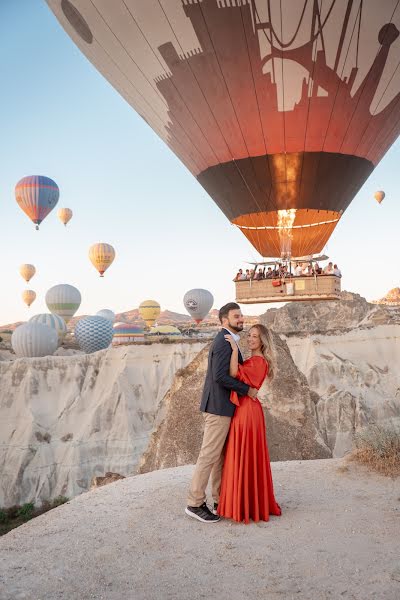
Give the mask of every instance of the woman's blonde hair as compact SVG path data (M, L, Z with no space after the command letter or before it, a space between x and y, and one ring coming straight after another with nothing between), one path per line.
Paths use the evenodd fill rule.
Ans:
M262 353L268 364L268 378L273 379L274 373L272 355L272 336L270 332L264 325L260 324L256 324L251 327L249 331L254 328L259 332L261 343L261 349Z

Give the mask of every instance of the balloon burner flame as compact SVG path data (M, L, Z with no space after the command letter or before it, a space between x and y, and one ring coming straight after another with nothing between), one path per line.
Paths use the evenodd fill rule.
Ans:
M278 227L279 233L281 254L281 258L286 259L290 259L291 255L291 248L293 236L293 225L296 215L296 209L285 209L281 210L278 210Z

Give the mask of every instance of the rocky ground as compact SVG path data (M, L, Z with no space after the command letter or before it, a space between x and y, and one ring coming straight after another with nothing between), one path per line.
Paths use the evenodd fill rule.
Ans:
M191 519L183 513L186 492L193 467L188 466L164 470L128 478L84 494L0 538L0 599L5 600L69 600L74 599L119 600L123 598L139 600L255 599L272 600L351 600L397 600L400 596L400 567L398 541L400 537L400 481L383 478L343 459L280 462L272 464L276 495L283 511L282 517L272 517L268 523L244 525L225 520L217 524L205 525Z

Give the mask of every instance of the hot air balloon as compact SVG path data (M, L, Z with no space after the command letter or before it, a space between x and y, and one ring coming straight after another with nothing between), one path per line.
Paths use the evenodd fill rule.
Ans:
M379 204L382 202L385 197L385 192L383 191L377 191L376 193L375 191L374 197Z
M19 357L40 357L53 354L57 348L58 344L58 337L56 331L44 324L33 322L28 322L17 327L14 331L11 337L11 344L15 354Z
M160 315L161 310L160 305L157 301L153 300L145 300L140 304L139 309L139 313L148 328L154 325L158 316Z
M164 2L107 2L97 0L87 3L65 0L50 0L49 5L66 31L87 57L175 153L203 186L226 216L264 257L297 257L319 253L324 247L349 204L400 133L400 77L398 71L398 41L400 22L400 4L393 1L335 0L331 2L280 0L250 0L246 1L192 0Z
M66 226L67 224L71 219L73 215L72 209L68 208L61 208L57 211L57 215L60 221Z
M51 313L56 314L62 317L67 324L69 321L79 308L81 301L81 295L78 289L71 285L67 284L61 284L54 286L47 291L45 299L47 306Z
M183 300L184 305L186 309L198 325L202 321L208 313L212 307L214 300L213 296L208 290L202 289L193 289L185 293Z
M29 282L31 278L35 275L36 271L34 265L30 264L22 264L19 269L19 271L21 275L26 282Z
M109 320L99 316L88 316L79 320L75 327L74 334L77 341L81 349L86 353L90 353L99 351L108 347L112 341L113 335L113 328L112 324Z
M91 261L94 266L99 272L101 277L103 277L104 273L107 269L112 263L115 257L115 252L114 248L110 245L106 243L96 243L90 247L89 252L89 257Z
M18 182L15 188L15 194L16 200L19 206L36 225L36 229L39 229L39 225L57 204L59 197L59 189L56 183L48 177L38 175L36 176L29 176L25 177Z
M129 323L116 323L113 328L114 332L113 337L113 345L125 344L145 340L145 335L143 327Z
M36 294L35 291L31 290L24 290L22 293L22 298L25 304L29 307L30 307L33 302L34 302L36 298Z
M112 310L108 309L102 309L96 313L96 316L99 316L107 319L112 323L114 323L115 319L115 314Z
M35 315L29 319L29 323L39 323L47 326L54 330L57 334L60 345L62 343L63 339L67 332L67 327L65 322L63 318L56 314L52 314L44 313Z

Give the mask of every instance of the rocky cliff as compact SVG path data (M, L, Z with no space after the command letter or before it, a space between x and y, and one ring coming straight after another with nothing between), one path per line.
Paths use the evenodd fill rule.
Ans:
M58 356L0 362L0 506L46 499L62 494L71 497L89 488L92 477L111 471L126 475L135 472L138 461L147 445L151 432L163 415L160 406L173 381L175 373L193 360L203 347L203 343L141 345L113 348L90 355Z

